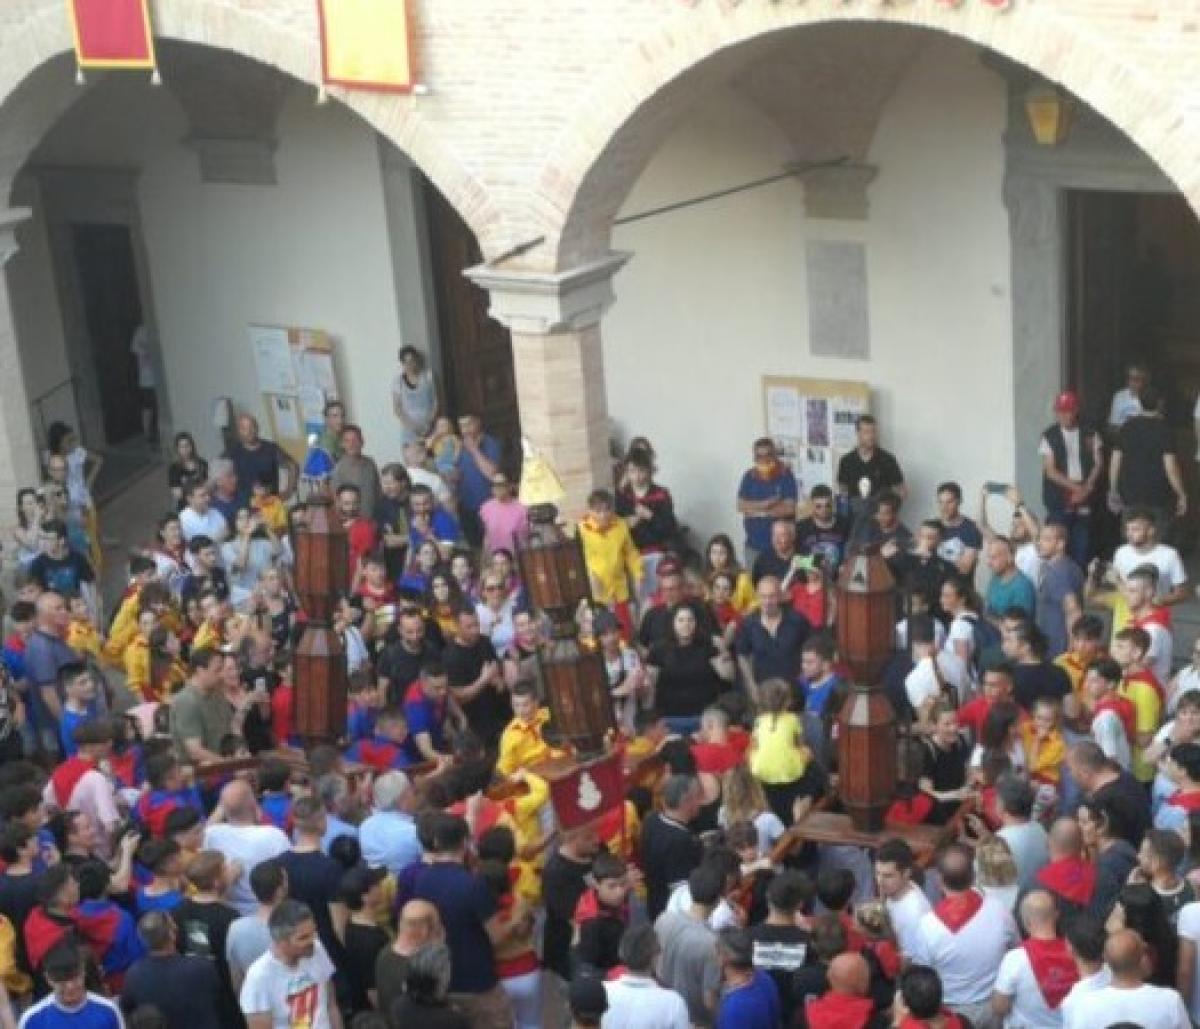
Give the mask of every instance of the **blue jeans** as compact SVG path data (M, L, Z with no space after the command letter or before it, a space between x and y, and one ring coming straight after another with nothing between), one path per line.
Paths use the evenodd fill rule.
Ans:
M1090 527L1091 515L1075 512L1053 511L1048 513L1048 519L1064 527L1067 534L1067 552L1080 568L1086 571L1091 554Z
M671 733L683 736L690 736L699 730L701 721L700 716L664 716L664 721Z

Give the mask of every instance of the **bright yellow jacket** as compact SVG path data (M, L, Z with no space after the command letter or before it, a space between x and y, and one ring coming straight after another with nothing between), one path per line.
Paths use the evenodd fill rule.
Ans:
M1066 745L1062 733L1057 729L1053 731L1043 745L1035 751L1036 731L1032 721L1020 722L1020 731L1028 765L1027 771L1030 777L1039 781L1056 784L1060 781L1062 765L1066 757Z
M559 755L544 739L542 733L543 726L551 719L549 709L540 708L531 723L526 723L517 718L513 719L505 729L500 740L496 769L501 775L509 776L519 769L527 768Z
M1119 693L1133 704L1135 711L1135 728L1138 735L1152 735L1161 726L1162 703L1158 690L1148 682L1139 678L1125 679ZM1138 744L1136 740L1130 740L1132 755L1132 774L1139 782L1149 783L1154 780L1157 770L1155 763L1145 760L1145 746Z
M137 624L140 613L140 599L137 591L124 596L110 627L108 643L104 646L104 657L111 664L119 666L123 663L124 651L137 633Z
M152 696L151 683L151 655L149 642L143 634L137 634L125 649L123 657L127 688L147 701L160 701L164 698Z
M643 576L642 558L633 541L627 524L621 519L614 518L607 526L601 528L590 514L578 524L587 567L593 586L594 599L600 604L623 603L630 599L629 581L640 582Z
M260 513L265 523L277 534L286 534L288 529L288 515L286 507L282 499L275 495L268 495L261 500L252 503L252 507Z
M192 652L206 648L214 650L219 650L223 647L225 642L220 627L213 625L206 620L200 626L196 633L191 645Z
M66 643L81 656L87 654L99 660L102 653L102 641L98 630L89 620L74 620L70 621Z
M16 959L16 935L12 923L6 916L0 915L0 980L12 1000L31 994L33 987L32 979L18 966Z
M528 793L505 801L504 805L511 815L513 820L517 859L518 876L515 888L517 893L536 906L542 902L542 882L541 873L546 857L546 848L541 848L532 857L521 857L522 851L542 842L549 827L542 826L542 811L547 809L550 795L548 782L537 775L527 774L525 780L529 789Z

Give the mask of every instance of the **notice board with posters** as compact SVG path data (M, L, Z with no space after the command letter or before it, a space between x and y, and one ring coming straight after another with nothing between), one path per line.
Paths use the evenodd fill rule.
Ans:
M839 459L856 446L856 418L870 412L870 385L860 381L774 376L763 376L765 434L775 440L781 456L792 468L802 498L818 484L833 486Z
M334 359L333 341L325 331L290 327L251 325L248 330L254 364L268 424L264 428L265 433L302 465L306 455L308 435L321 431L325 402L339 398L340 394Z

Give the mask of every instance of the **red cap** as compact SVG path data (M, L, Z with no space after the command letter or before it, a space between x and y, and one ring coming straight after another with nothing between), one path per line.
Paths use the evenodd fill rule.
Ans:
M1054 409L1056 413L1078 413L1079 409L1079 402L1076 393L1072 391L1064 391L1057 396L1054 402Z

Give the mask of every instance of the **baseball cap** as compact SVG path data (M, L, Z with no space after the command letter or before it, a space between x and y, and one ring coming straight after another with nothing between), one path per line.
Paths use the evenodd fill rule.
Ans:
M1055 398L1054 405L1054 409L1056 413L1078 413L1079 409L1079 401L1076 393L1072 391L1063 391Z

